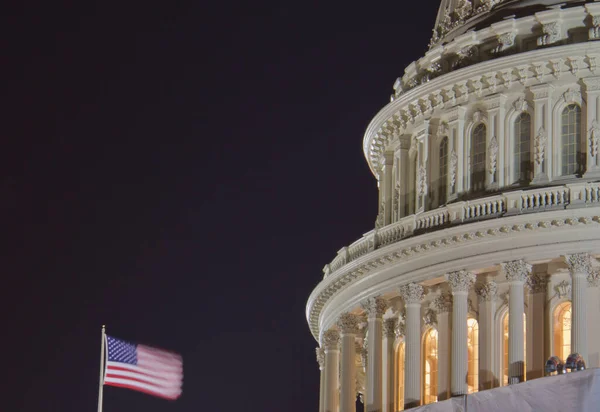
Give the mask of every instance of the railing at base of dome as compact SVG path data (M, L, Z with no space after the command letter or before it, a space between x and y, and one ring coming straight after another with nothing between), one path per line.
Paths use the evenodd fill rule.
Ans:
M341 249L331 263L327 264L323 269L325 278L347 264L372 251L397 242L419 233L441 229L454 225L473 222L493 218L553 210L600 205L600 182L588 183L586 182L526 190L514 191L468 201L454 203L429 211L407 216L394 223L367 233L360 239L348 246Z

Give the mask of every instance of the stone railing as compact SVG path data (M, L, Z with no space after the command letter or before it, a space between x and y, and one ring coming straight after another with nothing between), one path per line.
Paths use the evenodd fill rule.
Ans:
M358 258L375 250L395 243L419 233L442 229L452 225L467 223L498 217L570 208L585 207L591 205L600 206L600 183L579 183L526 190L514 191L469 201L457 202L434 210L407 216L396 222L379 229L372 230L349 246L341 249L331 263L325 265L323 270L326 277Z

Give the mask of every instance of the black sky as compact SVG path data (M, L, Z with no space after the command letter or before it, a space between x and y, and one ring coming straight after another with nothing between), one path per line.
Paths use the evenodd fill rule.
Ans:
M184 356L185 380L183 398L173 403L118 388L105 389L105 412L144 411L317 411L318 370L311 336L304 315L306 300L337 250L373 228L377 206L376 184L362 156L362 134L373 115L389 101L393 83L409 63L425 54L439 0L397 1L379 2L111 2L22 2L2 11L2 147L0 151L0 207L2 226L2 300L3 392L2 411L96 411L101 323L113 336L173 349Z

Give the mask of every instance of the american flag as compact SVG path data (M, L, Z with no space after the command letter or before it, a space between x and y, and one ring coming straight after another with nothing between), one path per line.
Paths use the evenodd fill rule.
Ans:
M146 393L155 396L173 400L178 398L182 392L183 369L181 355L143 345L139 345L120 340L107 335L106 339L108 352L108 357L105 370L104 385L122 387Z

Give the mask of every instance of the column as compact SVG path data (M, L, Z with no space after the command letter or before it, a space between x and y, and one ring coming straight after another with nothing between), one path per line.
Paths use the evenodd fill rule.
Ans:
M504 140L505 108L506 96L502 94L495 94L485 99L486 107L488 114L488 123L490 140L488 141L486 154L489 158L485 160L488 164L488 171L486 179L486 186L492 188L504 187L504 174L506 166L505 159Z
M324 378L325 382L324 397L324 412L338 412L339 400L339 348L340 336L338 331L334 330L328 330L323 333L321 346L324 347L325 357L325 369Z
M452 136L451 155L453 150L455 152L457 162L455 170L451 171L455 173L455 185L453 194L460 193L465 190L465 174L467 170L467 156L465 156L465 147L464 149L465 118L466 108L462 106L457 106L449 112L448 122Z
M497 343L495 338L494 317L496 310L497 284L492 280L488 280L479 286L476 290L479 300L479 390L491 389L497 386L499 379L494 374L494 354Z
M600 177L600 128L598 122L600 122L599 104L600 96L600 76L582 79L585 86L585 97L587 111L586 116L586 135L584 138L584 142L586 149L586 171L583 178L596 178Z
M452 307L452 338L451 349L452 353L451 360L452 364L451 373L451 396L460 396L468 393L467 383L468 361L468 331L467 326L468 304L468 293L475 280L475 275L464 270L448 273L445 278L450 284L453 302Z
M337 325L341 333L341 376L340 399L340 412L356 412L356 367L355 369L356 359L355 339L359 328L359 321L357 316L349 313L343 313L338 320Z
M533 155L534 159L534 177L531 183L540 184L547 183L552 175L552 142L549 138L553 136L552 129L552 103L551 98L554 87L548 83L530 87L533 96L534 106L533 110L534 114L532 119L533 123L533 127L534 151Z
M319 405L319 412L324 412L324 390L325 392L324 383L324 376L325 354L325 349L318 347L316 349L316 356L319 367L320 373L320 382Z
M423 287L415 283L411 283L400 287L399 291L405 303L406 309L405 334L405 378L404 385L405 389L404 400L404 409L415 407L420 405L421 401L421 318L420 314L421 310L421 302L423 299Z
M545 363L548 357L545 354L545 326L546 316L545 316L547 277L545 273L532 273L526 281L526 285L530 292L528 297L527 320L527 334L526 342L532 342L527 346L526 379L530 380L543 377L545 373Z
M362 305L367 313L368 331L367 344L368 348L367 383L367 412L381 412L382 408L382 328L383 330L382 322L383 314L387 307L384 299L377 297L368 300Z
M450 341L451 325L450 312L452 309L452 294L445 292L433 300L433 305L437 313L438 335L438 391L437 396L439 401L445 400L449 398L450 390L450 373L451 339Z
M363 404L364 411L368 410L367 409L367 403L368 375L367 377L368 369L368 350L367 346L363 346L360 351L361 361L364 373L364 379L365 379L362 399L361 400Z
M595 368L600 367L600 349L598 343L600 340L600 328L596 327L600 324L600 302L599 287L600 281L600 272L596 271L588 275L587 302L588 307L587 314L588 340L588 359L585 359L587 368Z
M567 255L566 260L572 279L572 314L571 337L571 352L580 354L586 362L588 353L587 348L587 305L586 298L587 278L590 273L592 273L590 255L587 253L578 253L580 254Z
M394 376L394 371L395 367L394 360L394 347L396 328L398 320L394 318L383 320L383 380L383 391L382 395L383 401L383 412L394 412L395 385Z
M410 162L409 151L411 143L410 136L403 135L399 139L399 144L396 150L396 157L398 160L397 168L398 172L396 176L402 176L402 179L397 180L395 183L395 189L398 193L398 208L396 220L397 220L409 214L409 207L408 203L410 198L410 184L407 183L407 177L410 176Z
M527 264L524 260L517 260L501 264L509 284L509 346L508 350L509 378L509 384L518 383L524 381L524 324L523 320L524 316L524 284L528 276L531 272L531 265Z
M382 181L380 182L381 202L381 206L383 213L383 225L385 226L392 223L392 217L394 193L393 184L393 153L389 152L383 154L380 161L382 171L381 175Z

